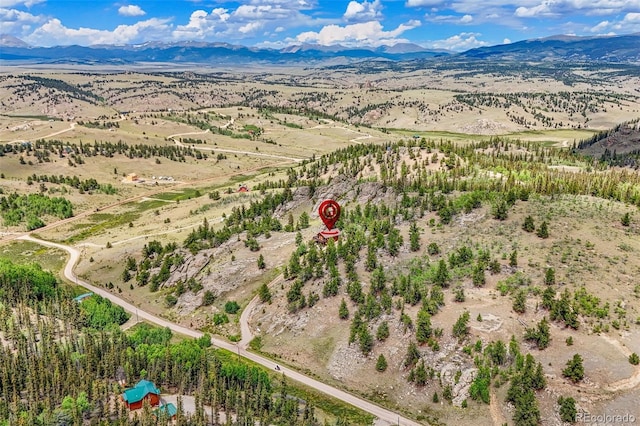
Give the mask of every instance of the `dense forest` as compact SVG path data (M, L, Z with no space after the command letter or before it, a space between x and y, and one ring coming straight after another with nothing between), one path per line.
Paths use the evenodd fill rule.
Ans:
M42 219L45 216L53 216L61 219L68 218L73 216L73 210L71 202L62 197L50 197L40 194L18 195L16 192L5 196L0 196L0 210L5 226L13 226L22 223L26 223L27 230L33 230L41 227L45 225Z
M143 378L153 381L166 393L176 393L195 396L195 413L186 413L179 407L176 425L199 425L220 424L222 413L229 413L227 424L270 424L309 425L318 424L311 404L307 403L300 409L298 399L289 397L287 380L283 377L275 381L261 368L252 366L210 347L211 341L208 334L199 339L172 339L171 330L139 325L126 334L117 327L129 318L122 309L95 295L78 302L73 299L71 290L60 284L54 276L34 264L19 265L0 258L0 426L65 425L146 425L157 424L157 418L148 407L142 409L137 417L130 417L119 396L123 389L117 380L132 384ZM204 405L215 408L213 417L205 414Z

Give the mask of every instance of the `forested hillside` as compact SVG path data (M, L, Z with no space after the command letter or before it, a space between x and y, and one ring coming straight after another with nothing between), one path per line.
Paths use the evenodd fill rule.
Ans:
M22 266L0 258L0 426L83 425L89 424L130 425L156 424L156 418L148 407L140 411L137 417L131 417L120 399L123 388L117 381L123 379L130 385L143 378L154 381L164 392L195 396L196 412L186 415L179 406L177 424L206 425L218 421L204 414L203 406L213 407L222 416L226 413L242 424L258 421L262 424L316 424L313 405L307 403L300 412L297 399L288 397L286 379L275 382L265 371L212 349L209 335L199 339L173 340L171 331L141 325L126 334L117 327L129 318L122 309L99 297L92 296L79 302L73 300L71 290L58 282L55 276L34 264Z

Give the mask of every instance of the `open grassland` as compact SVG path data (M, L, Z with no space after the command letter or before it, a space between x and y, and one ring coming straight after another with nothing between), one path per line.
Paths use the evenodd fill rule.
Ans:
M37 263L41 265L44 270L50 271L56 274L63 268L67 258L67 254L60 250L52 248L44 247L38 244L26 241L17 241L0 247L0 257L11 259L16 263Z

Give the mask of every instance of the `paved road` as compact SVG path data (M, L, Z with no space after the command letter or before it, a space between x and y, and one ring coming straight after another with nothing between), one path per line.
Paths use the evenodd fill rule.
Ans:
M46 246L58 248L67 251L70 255L63 272L65 277L72 282L76 283L122 307L139 318L163 327L168 327L174 332L195 338L201 337L204 333L180 325L156 316L141 309L111 293L78 278L73 270L80 257L80 251L73 247L57 243L49 242L35 238L30 235L22 235L18 239L30 241ZM280 366L281 371L289 378L299 382L363 410L378 418L377 425L393 425L420 426L421 424L349 393L316 380L284 366ZM251 338L247 337L237 344L232 343L216 338L212 338L213 345L238 354L238 355L269 368L275 368L273 361L246 350L246 346ZM257 298L254 298L246 309L248 312L241 315L245 317L244 324L241 328L243 335L250 336L251 332L248 327L248 316L257 302ZM277 282L282 276L278 276L272 283Z

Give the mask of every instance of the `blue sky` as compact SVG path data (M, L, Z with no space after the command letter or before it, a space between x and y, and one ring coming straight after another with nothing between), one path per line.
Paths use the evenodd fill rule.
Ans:
M303 43L327 45L339 44L352 47L391 45L401 42L415 43L427 48L451 49L459 51L482 46L561 34L585 36L640 33L640 0L319 0L246 0L240 1L194 0L173 1L157 0L141 1L0 0L0 32L17 37L35 46L115 44L138 44L151 41L175 42L189 40L227 43L276 48Z

